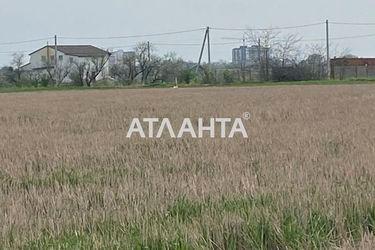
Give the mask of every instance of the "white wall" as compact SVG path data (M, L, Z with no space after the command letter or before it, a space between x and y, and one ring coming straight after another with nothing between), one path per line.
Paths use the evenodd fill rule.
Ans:
M34 69L46 67L46 62L43 62L42 59L43 55L46 59L47 57L48 53L50 57L55 55L55 51L53 48L49 48L49 51L47 51L47 48L43 48L30 56L30 65L29 65L24 69ZM65 54L59 51L57 53L58 62L58 66L63 67L71 64L71 60L72 60L77 63L89 62L91 67L95 67L90 58L73 56L69 55L65 55ZM103 71L98 75L97 80L100 80L105 78L108 77L109 73L109 63L107 62L103 69ZM52 64L50 65L54 65L54 60L49 62ZM69 82L69 81L68 77L64 82ZM62 60L61 61L60 56L62 56ZM39 73L43 73L40 70ZM44 73L47 74L47 70ZM74 64L71 66L74 67Z

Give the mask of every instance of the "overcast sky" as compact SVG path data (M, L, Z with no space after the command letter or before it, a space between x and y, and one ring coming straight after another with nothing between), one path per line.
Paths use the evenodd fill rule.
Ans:
M120 36L174 31L201 28L206 26L228 28L263 28L283 26L290 26L320 22L327 20L341 22L375 22L375 0L369 0L231 0L62 0L58 1L48 0L0 0L0 43L52 37L55 33L59 36L82 37ZM193 33L170 36L130 39L98 40L59 40L59 44L93 44L104 48L113 47L122 47L127 51L139 41L146 40L156 43L200 43L203 39L203 30ZM364 57L375 57L375 36L365 38L334 41L342 48L350 48L352 54ZM331 37L354 36L375 34L375 26L347 26L331 25ZM9 63L11 56L5 53L16 51L23 51L30 52L46 44L47 40L37 42L7 46L0 45L0 66ZM168 51L174 51L185 59L196 61L200 50L199 46L174 46L158 45L156 50L160 54L164 54ZM297 33L307 39L324 38L325 34L324 25L302 29L288 30L283 33ZM231 60L231 48L237 45L214 45L212 53L213 60ZM211 33L212 43L234 42L221 38L229 37L238 38L242 37L242 32L222 31L213 31Z

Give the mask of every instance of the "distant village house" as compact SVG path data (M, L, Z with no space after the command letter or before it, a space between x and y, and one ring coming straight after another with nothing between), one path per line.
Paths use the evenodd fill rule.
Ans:
M340 80L354 78L375 78L375 58L335 58L331 60L331 79L335 79Z
M109 74L109 62L110 53L106 51L91 45L57 45L57 52L55 50L55 46L45 46L29 54L30 58L30 62L22 67L22 71L37 75L55 74L56 69L60 71L64 68L68 67L72 68L85 64L90 71L96 71L100 70L100 72L96 72L96 80L100 80L106 78ZM70 80L67 73L62 82L70 82ZM95 60L100 60L102 65L96 65ZM57 54L57 58L54 57Z

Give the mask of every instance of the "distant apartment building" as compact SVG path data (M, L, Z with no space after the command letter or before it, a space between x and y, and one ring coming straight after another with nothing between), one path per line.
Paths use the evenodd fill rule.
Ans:
M111 65L120 64L124 64L126 60L130 58L134 58L136 54L135 53L134 51L128 51L118 50L113 52L112 52L110 57L109 60L109 64Z
M264 47L259 47L258 45L254 45L250 47L248 46L241 46L238 48L234 48L232 51L232 63L235 65L247 66L251 66L258 65L259 63L259 59L265 57L266 54L269 49Z
M360 78L375 78L375 58L335 58L330 61L331 65L331 79L337 79Z
M238 78L242 81L256 81L267 80L270 74L271 70L269 67L270 57L269 58L270 49L268 48L256 45L251 46L242 46L238 48L234 48L232 51L232 63L234 68L233 70L237 72Z
M123 55L124 51L122 50L116 50L118 51L113 51L111 54L111 55L109 59L109 64L112 65L119 64L123 62Z

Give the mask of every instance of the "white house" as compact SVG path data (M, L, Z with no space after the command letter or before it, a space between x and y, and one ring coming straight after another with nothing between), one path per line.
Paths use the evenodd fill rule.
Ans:
M66 68L74 69L77 65L86 63L92 72L96 68L95 61L100 61L101 67L100 66L101 71L96 78L98 80L102 79L109 75L109 65L108 61L110 56L110 53L94 46L88 45L57 45L57 62L55 59L55 46L45 46L29 54L30 58L29 63L23 66L21 70L30 72L36 75L45 74L52 71L53 73L55 69L60 70ZM63 82L68 82L70 81L67 76Z

